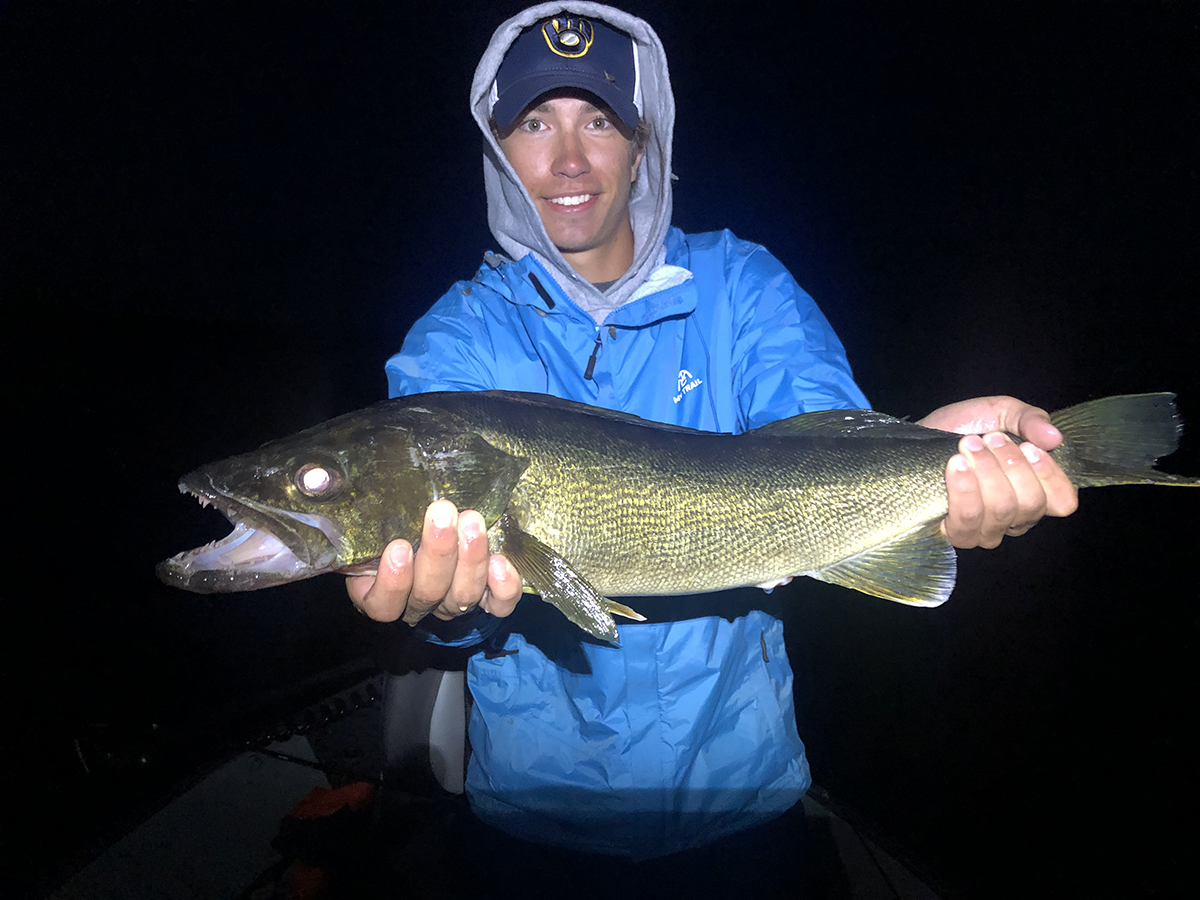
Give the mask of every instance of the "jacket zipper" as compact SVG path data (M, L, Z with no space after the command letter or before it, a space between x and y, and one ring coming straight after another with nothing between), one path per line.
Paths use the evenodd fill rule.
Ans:
M528 277L536 291L546 304L549 309L554 309L556 303L534 273L529 273ZM595 343L587 364L584 375L585 380L592 380L598 354L601 347L601 333L598 331Z
M592 353L588 361L584 375L585 380L593 380L593 375L598 353L601 347L601 334L598 332Z

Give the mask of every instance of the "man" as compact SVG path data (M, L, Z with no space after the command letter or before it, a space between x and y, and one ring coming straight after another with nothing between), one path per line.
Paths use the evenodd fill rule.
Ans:
M530 8L499 27L477 70L471 92L472 111L485 137L485 176L491 229L512 260L491 255L472 282L457 283L414 328L387 367L392 395L434 390L510 389L543 392L693 428L735 433L808 410L869 406L852 377L840 342L814 303L769 253L728 233L686 235L671 226L670 158L674 108L662 45L649 25L618 10L586 2ZM502 555L489 555L482 517L438 500L428 510L419 551L398 540L385 551L377 577L349 578L347 588L356 605L374 619L416 625L440 643L488 646L469 658L472 758L466 784L473 808L482 819L526 840L637 859L689 849L770 820L792 807L811 783L791 701L791 678L779 620L763 611L772 601L763 593L631 603L651 621L621 626L620 648L587 643L563 621L558 640L532 637L537 625L504 626L520 599L521 576ZM1005 535L1022 534L1044 514L1067 515L1075 509L1075 489L1045 452L1061 440L1044 412L1005 396L943 406L921 423L966 434L945 473L950 506L944 529L956 547L995 547ZM537 614L528 602L514 620ZM1021 435L1020 447L1000 432Z

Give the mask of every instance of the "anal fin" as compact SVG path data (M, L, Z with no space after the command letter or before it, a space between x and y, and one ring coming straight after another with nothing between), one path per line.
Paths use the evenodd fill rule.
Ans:
M812 577L881 598L918 606L938 606L948 598L956 583L957 554L940 530L940 519L917 527L895 538L818 571L807 573Z

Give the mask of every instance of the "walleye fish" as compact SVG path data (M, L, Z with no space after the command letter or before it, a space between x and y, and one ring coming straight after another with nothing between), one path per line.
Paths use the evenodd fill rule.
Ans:
M440 497L484 515L492 551L506 554L523 577L526 591L536 593L594 636L611 642L618 637L612 613L641 618L609 596L697 593L751 585L767 586L804 574L883 598L924 607L945 602L956 583L956 554L938 528L948 510L943 471L960 438L869 410L835 410L798 415L736 436L684 429L542 395L504 392L448 392L407 396L356 411L185 475L178 488L221 511L235 526L229 537L162 561L156 572L165 583L201 593L256 590L329 572L373 572L386 543L397 537L418 541L427 505ZM1200 480L1156 471L1153 462L1177 449L1182 428L1170 393L1108 397L1065 409L1051 417L1065 439L1053 456L1077 487L1123 484L1200 485Z

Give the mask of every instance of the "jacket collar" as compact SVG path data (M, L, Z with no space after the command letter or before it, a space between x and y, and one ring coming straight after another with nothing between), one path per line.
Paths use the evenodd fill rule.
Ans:
M516 306L528 306L548 315L569 315L596 325L594 318L576 304L534 254L529 254L516 261L502 261L498 265L486 264L477 279ZM692 286L692 272L685 267L666 263L664 259L649 275L632 298L606 316L600 325L633 328L644 327L670 317L690 314L696 308L696 293Z

